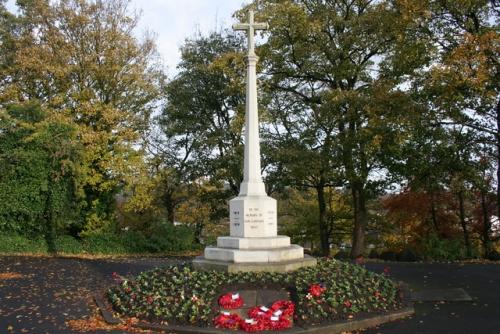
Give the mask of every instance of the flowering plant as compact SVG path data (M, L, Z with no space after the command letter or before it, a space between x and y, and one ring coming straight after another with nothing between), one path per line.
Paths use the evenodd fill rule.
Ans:
M215 328L233 329L235 330L239 328L242 319L236 314L231 314L227 312L224 312L217 316L214 320L214 325L217 327Z
M240 308L243 304L243 300L238 293L232 294L234 293L228 293L224 295L223 295L219 298L218 302L221 307L225 309L235 309Z
M311 284L308 291L310 295L314 297L318 297L322 295L326 290L326 288L321 284Z

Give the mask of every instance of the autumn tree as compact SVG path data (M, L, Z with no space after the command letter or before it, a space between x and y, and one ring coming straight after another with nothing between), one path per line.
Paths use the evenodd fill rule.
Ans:
M495 9L495 1L473 1L461 0L459 1L429 1L428 6L430 14L427 24L423 25L429 35L432 36L436 52L429 70L424 72L426 80L423 88L429 92L428 101L435 112L440 114L440 121L442 125L462 126L477 137L482 151L496 161L497 197L497 216L500 216L500 160L500 114L499 81L500 65L498 61L500 54L498 28L498 9Z
M298 1L262 1L261 19L270 23L270 34L260 53L264 62L264 72L269 79L266 83L272 96L269 110L275 127L271 129L277 142L275 146L281 148L280 157L289 156L300 168L293 167L293 163L281 167L316 189L319 206L319 229L322 235L323 254L328 254L329 243L325 230L326 222L324 194L329 187L346 185L350 191L354 213L353 244L351 256L355 257L363 253L366 228L368 223L367 201L379 192L381 184L374 176L384 172L383 158L399 140L399 125L412 110L412 105L398 85L404 80L404 76L422 63L424 45L415 42L411 35L405 35L405 29L414 24L411 20L403 20L399 8L389 1L326 1L302 0ZM406 54L400 50L409 50Z
M113 220L114 196L142 164L142 152L136 149L141 143L140 133L147 128L149 116L161 97L163 74L157 58L153 40L147 36L140 41L133 36L139 17L130 11L126 0L97 1L64 0L56 2L36 0L32 1L17 1L18 14L9 26L5 39L7 43L8 66L3 66L0 93L0 107L5 108L12 104L38 100L43 109L54 115L63 115L76 126L77 137L82 146L81 162L76 177L78 188L84 203L85 229L89 231L102 229Z
M171 215L180 202L174 198L182 186L197 181L210 181L217 191L225 193L219 200L225 201L229 195L237 195L242 177L242 166L243 146L241 133L244 121L244 60L239 52L242 46L241 39L226 32L213 32L207 36L199 35L187 40L181 49L181 61L178 67L178 73L168 84L166 88L167 103L157 121L159 131L152 139L153 150L163 170L168 171L170 187L166 188L164 192L165 205L170 208Z

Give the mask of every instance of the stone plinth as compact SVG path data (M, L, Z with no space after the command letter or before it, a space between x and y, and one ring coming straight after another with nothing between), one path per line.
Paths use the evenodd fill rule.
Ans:
M229 201L230 211L230 235L234 237L271 237L277 235L277 205L276 200L265 195L245 196L239 196Z

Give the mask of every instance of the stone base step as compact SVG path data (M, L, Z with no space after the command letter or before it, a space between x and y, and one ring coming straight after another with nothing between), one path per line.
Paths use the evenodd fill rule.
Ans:
M278 262L299 259L304 257L304 252L302 247L298 245L291 245L287 247L268 249L237 249L213 247L206 247L204 253L205 259L211 260L240 263L248 263L255 262L259 263Z
M304 258L280 262L255 263L239 263L220 261L206 259L202 256L198 257L193 260L193 266L195 270L204 271L211 271L236 272L288 272L296 270L303 267L315 266L318 262L315 258L305 255Z
M244 249L266 249L283 248L291 246L290 237L286 236L264 237L252 237L248 238L238 237L225 236L223 237L217 237L217 248Z

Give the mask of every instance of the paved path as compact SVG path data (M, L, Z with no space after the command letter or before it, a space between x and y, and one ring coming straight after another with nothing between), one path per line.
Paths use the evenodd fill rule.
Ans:
M65 319L80 319L90 316L91 291L102 289L112 284L111 273L116 272L122 275L133 275L147 269L179 262L175 259L151 259L89 260L57 258L0 257L0 273L13 272L24 275L18 279L0 280L0 333L27 333L42 334L73 333L65 326ZM413 289L419 290L427 288L464 288L475 301L471 303L426 303L416 304L417 315L413 318L384 325L379 328L366 331L365 334L419 334L447 333L458 334L491 334L500 333L500 264L448 264L370 263L365 267L380 273L386 266L390 267L393 279L407 281ZM105 331L93 333L111 333Z
M411 263L370 263L365 267L377 272L382 272L385 266L390 267L392 277L397 280L406 281L413 290L433 289L462 288L472 297L473 302L456 302L450 303L428 302L415 304L416 314L413 318L383 325L376 329L367 330L364 334L449 334L495 334L500 333L500 264L433 264Z

